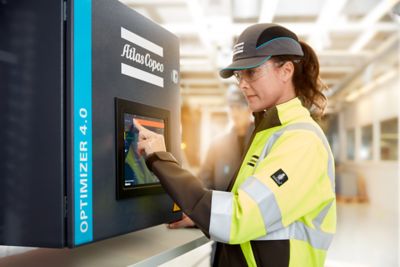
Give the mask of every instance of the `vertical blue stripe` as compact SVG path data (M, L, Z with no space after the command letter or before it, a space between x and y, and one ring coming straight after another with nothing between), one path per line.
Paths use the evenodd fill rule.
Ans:
M74 114L73 116L74 126L74 134L73 138L74 146L74 239L74 244L77 245L89 242L93 240L92 201L92 40L92 5L91 0L75 0L73 8L74 15L73 28L73 97Z

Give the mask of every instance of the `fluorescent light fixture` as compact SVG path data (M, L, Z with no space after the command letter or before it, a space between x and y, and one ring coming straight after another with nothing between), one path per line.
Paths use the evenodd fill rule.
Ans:
M384 84L385 83L396 77L397 77L397 68L393 70L385 73L377 78L373 81L349 94L345 99L345 101L350 102L354 101L356 99L362 95L367 93L373 89Z
M236 19L252 19L257 18L259 17L260 7L260 1L258 0L245 0L247 1L239 0L233 0L233 7L232 5L233 11L233 17Z
M372 29L368 29L370 30L366 30L355 42L351 47L350 50L350 52L355 53L361 51L366 44L371 40L376 33L376 31Z
M376 31L372 29L373 24L379 21L385 14L389 13L389 10L396 4L397 0L385 0L378 3L374 9L365 16L361 23L363 25L364 29L363 33L359 37L355 42L351 48L350 47L351 52L357 52L361 50L373 37L375 35Z
M269 23L273 21L277 8L279 0L262 0L261 7L261 9L259 17L259 23Z
M320 51L329 46L330 42L329 32L334 24L337 23L337 18L345 5L347 4L347 0L327 0L322 8L315 25L311 34L308 41L316 51Z

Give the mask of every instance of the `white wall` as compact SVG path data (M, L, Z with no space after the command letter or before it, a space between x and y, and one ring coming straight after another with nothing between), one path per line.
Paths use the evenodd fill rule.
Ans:
M352 102L347 104L339 114L340 144L340 161L365 177L367 185L367 189L371 205L377 206L379 209L386 210L393 214L398 214L399 174L399 161L380 161L380 149L379 145L380 137L380 122L387 119L399 117L400 111L400 83L398 78L395 78L380 87ZM359 154L361 141L361 127L372 123L374 136L373 139L373 160L365 161L360 160ZM356 128L356 156L354 161L346 161L346 154L345 131L350 128Z
M393 79L379 88L376 88L370 93L361 97L356 101L351 102L344 107L343 113L345 116L345 121L344 125L346 128L354 126L362 126L371 123L379 122L379 121L395 117L399 115L399 102L400 92L399 83L397 79Z

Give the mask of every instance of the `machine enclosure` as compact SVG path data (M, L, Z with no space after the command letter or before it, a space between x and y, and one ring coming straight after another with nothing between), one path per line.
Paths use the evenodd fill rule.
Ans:
M32 1L18 1L0 2L0 123L0 245L51 247L73 247L179 219L181 214L175 211L173 202L163 190L117 200L117 188L116 99L162 109L169 112L167 148L180 160L180 105L178 80L179 74L179 45L177 37L153 22L115 0L90 0L60 1L54 0Z

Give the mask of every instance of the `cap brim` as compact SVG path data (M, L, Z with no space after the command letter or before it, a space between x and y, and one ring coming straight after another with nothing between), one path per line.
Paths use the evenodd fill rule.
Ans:
M256 57L241 59L234 62L228 66L219 71L219 75L224 79L228 78L232 76L234 71L237 70L241 70L246 69L255 68L259 66L268 60L271 56L266 56L268 57L262 56L264 57Z

